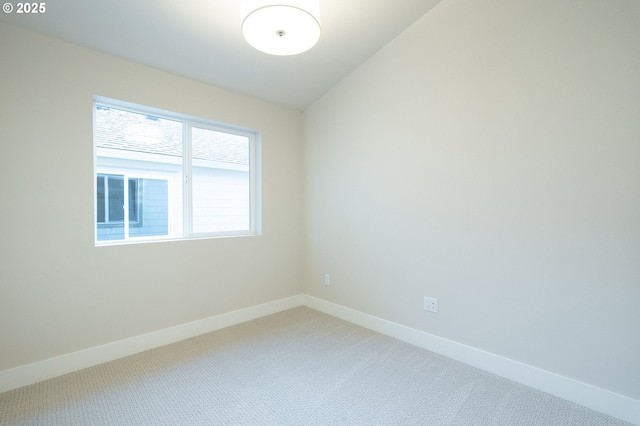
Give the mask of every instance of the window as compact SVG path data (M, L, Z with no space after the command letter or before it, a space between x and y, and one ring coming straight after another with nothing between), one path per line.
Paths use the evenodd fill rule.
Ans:
M95 193L95 225L96 245L141 241L241 235L255 235L259 232L258 183L257 177L258 163L258 134L254 131L150 108L99 98L94 101Z
M98 225L105 224L123 224L125 220L125 197L127 197L127 201L128 220L129 224L134 224L139 223L139 213L140 205L138 196L139 180L128 178L127 180L128 184L125 192L124 176L120 175L103 175L99 174L97 177L97 221Z

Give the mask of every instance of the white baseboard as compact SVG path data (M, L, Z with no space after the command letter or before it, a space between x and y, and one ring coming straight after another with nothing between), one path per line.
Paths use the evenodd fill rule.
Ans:
M220 329L292 308L303 304L303 295L298 295L231 312L141 335L33 363L0 372L0 393L69 373L151 349Z
M547 371L459 343L354 310L312 296L304 295L304 305L333 316L442 355L525 385L636 425L640 426L640 401Z
M473 366L631 423L640 426L640 401L525 364L370 315L311 296L302 294L294 296L149 333L7 370L0 371L0 393L151 349L299 306L303 305L372 330Z

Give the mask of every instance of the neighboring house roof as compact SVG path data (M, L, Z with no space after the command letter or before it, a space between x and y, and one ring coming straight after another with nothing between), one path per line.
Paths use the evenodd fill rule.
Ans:
M182 144L183 122L97 105L96 112L96 143L97 147L178 157L182 157ZM192 158L196 159L245 165L249 163L248 137L211 130L192 127Z

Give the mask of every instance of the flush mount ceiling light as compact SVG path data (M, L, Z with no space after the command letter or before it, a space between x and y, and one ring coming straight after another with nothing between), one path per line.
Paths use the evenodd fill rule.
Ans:
M321 31L319 20L319 11L318 0L242 0L242 33L247 42L253 47L268 54L277 55L295 55L308 50L316 44L319 39Z

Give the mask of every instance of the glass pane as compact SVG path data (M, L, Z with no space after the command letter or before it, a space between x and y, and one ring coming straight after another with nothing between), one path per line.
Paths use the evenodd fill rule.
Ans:
M249 230L251 226L250 207L250 173L249 169L250 139L246 137L212 130L193 127L192 132L192 161L193 229L194 233L234 231Z
M119 222L124 222L124 181L123 177L117 177L111 176L107 178L108 194L108 223Z
M97 222L100 223L105 223L105 183L104 185L105 177L103 176L97 176L97 202L96 206Z
M153 235L182 236L182 181L183 127L182 122L100 105L96 105L95 115L96 119L95 138L98 172L102 174L129 176L127 184L128 197L126 201L129 217L129 236L146 236ZM111 177L107 184L106 204L104 208L107 213L106 223L113 225L109 231L105 229L106 225L98 225L98 240L125 239L124 230L116 232L114 220L123 225L124 217L124 179L120 180L121 188L111 188ZM163 204L161 214L164 225L149 227L147 214L156 215L157 206L146 206L147 190L151 195L158 188L151 188L153 182L160 182Z
M129 204L128 202L129 214L129 224L136 224L139 220L138 213L139 209L138 186L138 179L129 179L128 182L129 186L128 190Z

